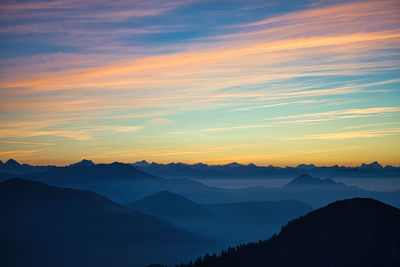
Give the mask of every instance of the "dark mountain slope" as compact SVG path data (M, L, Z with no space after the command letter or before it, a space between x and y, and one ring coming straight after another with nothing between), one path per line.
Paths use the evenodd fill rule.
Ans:
M5 172L0 172L0 182L2 182L9 179L17 177L17 175L11 173Z
M355 198L336 202L310 213L291 222L283 228L280 234L266 241L240 246L222 253L219 257L206 255L203 259L199 259L194 263L180 266L227 266L231 267L240 266L364 266L400 266L400 210L375 200Z
M174 263L182 259L187 259L215 248L215 244L171 225L165 221L118 205L99 195L86 191L58 188L35 182L27 181L20 179L11 179L0 184L0 248L2 265L9 266L141 266L155 262L164 262Z

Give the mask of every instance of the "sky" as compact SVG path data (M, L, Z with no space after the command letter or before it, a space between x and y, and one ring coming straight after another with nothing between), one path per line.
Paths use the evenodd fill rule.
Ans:
M355 166L365 162L379 161L383 165L400 165L400 1L322 1L188 0L109 1L105 0L81 1L6 1L0 1L0 161L12 158L25 163L65 165L86 158L98 162L132 162L143 160L162 163L175 162L221 164L234 162L264 165L292 166L302 163Z

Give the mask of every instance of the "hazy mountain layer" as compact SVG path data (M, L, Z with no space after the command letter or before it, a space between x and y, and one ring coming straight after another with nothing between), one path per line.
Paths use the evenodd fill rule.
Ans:
M186 198L170 192L163 191L133 203L128 206L140 211L163 218L183 228L200 235L220 242L227 245L235 245L246 242L255 241L267 238L273 234L277 233L283 225L292 219L302 215L312 210L310 206L301 202L292 200L278 201L254 201L234 203L200 205Z
M330 179L324 180L307 175L303 175L293 181L286 186L273 188L255 187L231 190L207 186L201 183L188 179L167 179L154 176L140 170L129 164L118 163L93 165L87 162L78 166L54 167L42 172L28 173L20 176L24 179L38 181L51 185L87 190L95 192L121 204L127 204L164 190L170 191L191 199L200 204L227 203L260 200L267 200L278 201L288 199L298 200L317 208L337 200L355 197L370 197L400 207L400 190L393 192L372 192L353 186L347 186ZM2 173L0 177L10 178L10 174Z

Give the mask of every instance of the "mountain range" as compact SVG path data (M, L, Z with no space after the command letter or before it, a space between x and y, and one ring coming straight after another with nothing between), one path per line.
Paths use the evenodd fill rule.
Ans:
M208 179L227 179L271 178L288 178L307 173L311 175L326 178L368 178L391 177L400 178L400 167L387 166L383 167L377 162L373 162L369 164L364 163L356 167L348 167L335 165L333 166L320 166L301 164L295 167L278 167L270 165L268 166L259 166L252 164L243 165L235 162L223 165L209 165L201 163L194 164L176 163L163 164L155 163L149 163L145 161L141 161L132 164L137 168L157 176L172 178L185 178Z
M237 189L226 189L211 187L189 179L167 179L147 173L130 164L115 163L109 164L95 164L89 161L83 161L78 164L62 167L50 167L42 171L36 171L18 175L4 172L0 176L0 215L0 247L4 266L142 266L153 263L172 264L183 262L180 266L390 266L398 266L400 256L399 209L369 198L373 198L400 207L400 191L388 192L374 192L343 184L329 178L317 178L305 173L293 179L284 186L275 188L253 187ZM271 239L227 249L218 256L214 253L229 246L267 239L272 235ZM283 228L279 235L275 235L284 224L296 217ZM195 261L191 261L196 257L211 252ZM347 198L355 199L336 201ZM321 208L311 212L315 208Z
M118 163L104 164L93 164L85 162L83 164L61 167L52 167L44 171L27 173L20 175L13 175L9 173L0 173L0 180L5 180L17 176L27 180L36 181L52 185L92 191L121 204L128 204L153 194L166 190L188 198L200 204L229 203L255 200L260 201L279 201L287 199L294 199L309 204L314 208L318 208L340 199L356 197L370 197L395 206L400 207L400 190L389 192L368 191L354 186L347 186L343 183L339 183L329 178L322 179L306 174L300 175L284 187L265 188L260 186L236 189L227 189L209 186L197 181L185 178L163 178L148 173L129 164Z
M281 232L268 240L239 246L223 251L220 255L208 254L192 262L186 264L176 265L182 267L237 267L250 266L254 267L273 266L391 266L400 266L400 210L396 208L372 199L355 198L335 202L327 206L309 213L305 216L292 221L282 228Z
M369 164L364 163L359 166L353 167L340 166L336 165L332 166L316 166L312 164L300 164L294 167L258 166L254 164L240 164L235 162L223 165L210 165L201 163L193 164L177 163L161 164L153 162L149 163L146 161L141 161L131 164L138 169L153 175L168 178L223 179L227 178L231 179L240 178L279 178L284 177L288 178L307 173L311 175L326 178L370 178L389 177L400 178L400 167L388 166L383 167L377 162L373 162ZM30 172L44 171L56 166L35 166L27 164L21 164L11 158L6 163L0 162L0 172L8 172L16 174L24 174ZM68 166L91 166L96 165L90 160L83 160Z
M22 174L30 172L37 172L44 171L54 166L35 166L27 164L21 164L15 160L13 159L9 159L4 164L1 160L0 163L0 172L6 172L14 174Z

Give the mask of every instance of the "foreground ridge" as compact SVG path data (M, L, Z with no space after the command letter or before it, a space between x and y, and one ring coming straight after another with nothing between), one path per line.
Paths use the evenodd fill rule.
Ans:
M290 222L282 228L281 232L268 240L230 248L219 255L206 255L186 264L175 265L182 267L218 266L326 266L400 266L400 230L398 226L400 222L400 210L396 208L373 199L363 198L354 198L346 200L337 201L323 208L316 210Z

